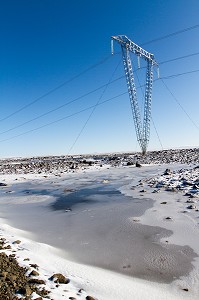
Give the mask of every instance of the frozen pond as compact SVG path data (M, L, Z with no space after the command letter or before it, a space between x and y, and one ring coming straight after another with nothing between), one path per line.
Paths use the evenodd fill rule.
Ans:
M196 255L189 246L179 246L171 244L162 244L160 240L171 235L172 231L156 226L141 225L138 218L143 215L147 209L153 207L154 200L147 198L137 198L133 196L127 196L120 192L119 187L127 185L132 181L131 174L118 176L113 169L112 176L102 177L101 173L94 177L90 175L80 177L58 178L55 182L37 180L13 184L11 193L6 195L2 193L3 197L0 206L1 214L12 226L26 230L31 233L34 240L62 249L62 255L74 261L122 273L128 275L153 281L170 283L175 279L188 274L192 269L192 262Z

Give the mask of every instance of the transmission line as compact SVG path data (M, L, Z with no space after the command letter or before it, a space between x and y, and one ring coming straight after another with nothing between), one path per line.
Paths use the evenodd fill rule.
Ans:
M20 134L18 134L6 139L0 140L0 142L4 142L27 134L41 129L51 125L54 124L55 124L69 118L79 114L83 112L91 109L98 106L106 103L122 96L127 94L129 92L124 92L120 94L103 101L102 102L97 104L81 110L72 114L66 116L62 118L56 120L52 122L47 123L43 125L32 129L27 131ZM153 81L161 80L167 89L174 99L178 104L187 116L197 129L199 129L199 128L197 125L191 118L182 106L174 95L170 90L166 84L163 79L165 79L163 76L162 78L156 79ZM191 72L185 72L183 75L185 74L189 74ZM180 72L180 74L175 74L175 76L182 75ZM171 75L170 77L171 79L174 75ZM168 79L168 76L165 78ZM123 78L124 76L120 77ZM142 87L141 85L140 88Z
M1 119L0 118L0 122L4 121L10 118L16 114L24 110L29 107L38 102L44 98L48 96L54 92L58 90L67 84L83 75L89 71L104 63L106 61L112 56L110 55L109 55L102 60L88 68L71 78L65 81L59 85L40 96L31 102L25 105L12 113ZM187 31L192 30L199 27L199 24L196 24L196 25L189 27L186 28L167 35L152 40L144 43L141 45L144 45L158 41ZM179 59L184 58L195 55L198 55L199 53L195 53L195 54L188 55L183 57L174 59L159 63L160 64L166 63L171 61ZM119 54L118 52L114 54Z
M58 90L67 84L79 77L83 75L87 72L102 64L106 61L112 56L110 55L106 57L101 61L95 64L88 68L71 78L65 81L59 85L40 96L31 102L25 105L12 113L1 119L0 118L0 122L4 121L10 118L16 114L24 110L29 107ZM180 34L187 31L192 30L199 27L199 24L196 24L196 25L189 27L186 28L167 35L163 36L141 44L141 46L144 45L168 38L175 35ZM120 53L116 53L114 54L118 54ZM194 54L192 55L196 55L198 54ZM161 63L166 63L164 62L163 62Z
M29 123L39 119L49 114L61 109L62 108L67 106L81 99L86 97L95 92L107 86L107 83L91 91L87 92L87 93L76 98L55 108L34 118L20 124L2 132L0 132L0 135L3 134L7 133L23 126ZM121 76L110 82L108 83L110 84L115 83L115 82L120 80L124 78L124 76Z
M196 24L196 25L189 27L183 29L169 34L155 39L149 41L142 44L141 45L141 46L144 45L156 42L170 37L186 32L194 29L199 28L199 24Z
M120 60L119 62L111 76L108 82L104 88L98 100L93 108L86 121L82 127L80 131L75 139L68 152L67 155L69 155L77 142L84 130L88 123L95 111L102 98L111 82L112 82L112 79L121 62Z
M186 111L182 105L180 103L173 93L166 84L162 78L161 79L161 80L164 85L168 91L171 95L172 97L182 110L194 126L199 130L199 126L197 125Z
M3 134L14 130L25 125L53 112L68 105L85 97L98 90L99 90L107 85L108 84L105 84L89 92L88 93L81 96L62 105L58 107L39 116L25 122L16 126L5 131L0 133L1 134ZM188 74L195 72L199 72L199 70L193 70L195 71L190 71L182 73L170 75L170 76L163 77L156 79L154 79L154 83L155 82L159 80L174 78L180 76ZM111 98L109 99L111 100L126 94L128 94L128 92L124 92L124 93L118 95ZM31 130L29 131L16 136L3 140L3 141L14 138L18 136L20 136L29 132L31 132ZM109 83L110 84L125 77L126 76L121 76ZM33 131L40 129L46 126L51 125L51 123L47 123L47 124L37 129L33 129ZM146 85L139 85L138 89L145 86ZM77 113L70 115L70 117L76 114ZM59 122L61 119L56 120ZM57 122L55 121L52 124ZM93 106L89 108L89 109L93 107ZM67 116L66 118L68 118ZM63 119L65 119L64 117Z
M199 69L195 70L194 70L180 73L167 76L163 77L160 77L160 79L168 79L178 77L183 75L195 73L199 72Z
M195 52L197 53L194 53L187 55L179 57L178 57L168 60L161 62L158 63L159 65L171 62L182 59L187 58L193 56L199 55L199 52Z
M0 132L0 134L3 134L14 130L27 124L45 116L64 107L87 96L92 93L93 93L98 90L99 90L107 85L108 84L105 84L79 97L53 109L34 118L18 125L11 128L2 132ZM193 71L189 71L181 73L169 75L170 76L161 77L161 79L169 79L188 74L199 72L199 70L191 70ZM177 60L183 59L189 57L199 54L199 52L195 53L175 58L161 62L158 64L162 64L170 62ZM92 66L86 70L67 81L66 80L65 84L71 80L72 80L80 76L82 76L80 75L87 72L87 71L104 62L109 58L107 56L107 58L100 62ZM122 76L116 79L109 83L111 83L121 79L125 77L126 76ZM61 85L57 87L48 92L48 94L54 91L60 87L61 87ZM47 92L46 94L39 98L47 96ZM155 81L159 80L157 79L153 80ZM36 98L35 103L37 100ZM64 85L64 84L65 83L61 84ZM29 103L28 105L26 107L28 107ZM25 108L25 107L23 108L24 110ZM12 116L14 114L13 112ZM4 119L0 120L1 121Z
M50 90L44 94L40 96L31 102L25 105L19 109L10 114L5 117L1 119L0 118L0 122L4 121L8 119L18 113L22 111L36 103L46 97L58 90L67 84L78 78L86 73L91 70L104 63L109 59L110 59L111 55L109 55L102 60L86 69L78 74L67 80L62 83L54 88Z
M163 150L163 146L159 135L156 127L153 119L151 115L151 117L152 123L155 130L157 136L162 150Z
M0 142L3 142L8 141L13 139L27 134L41 129L51 125L54 124L55 124L69 118L77 115L88 110L93 109L93 108L111 101L124 95L128 93L126 92L124 92L120 94L110 98L101 102L96 105L96 104L86 108L79 111L66 116L51 122L47 123L43 125L32 129L27 131L20 134L18 134L6 139L0 140Z

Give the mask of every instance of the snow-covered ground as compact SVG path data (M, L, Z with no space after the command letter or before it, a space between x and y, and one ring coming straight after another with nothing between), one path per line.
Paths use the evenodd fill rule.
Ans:
M85 299L89 295L99 300L146 300L164 300L199 299L199 247L198 236L199 232L196 188L199 175L199 169L186 165L172 164L166 165L143 166L139 169L133 166L113 167L95 167L66 174L35 174L1 175L0 182L8 185L1 187L0 202L0 224L1 233L11 244L12 248L5 251L10 254L15 250L19 263L28 267L30 263L39 265L39 278L44 279L46 283L46 289L51 290L50 299ZM58 195L70 195L76 190L96 188L100 186L120 191L127 196L123 203L113 201L113 198L104 195L94 197L94 204L86 203L77 204L72 211L56 210L50 209L56 201ZM70 279L70 283L58 285L49 280L53 273L61 273ZM12 244L16 240L21 240L20 244ZM104 204L99 203L104 196ZM135 201L138 206L134 212ZM196 205L192 208L187 207L192 204ZM195 194L193 199L189 193ZM70 232L74 236L70 240ZM75 250L73 242L77 242ZM190 183L185 186L185 180ZM106 268L102 263L106 261ZM165 168L169 170L164 174ZM34 293L32 299L37 297ZM190 204L190 199L195 202ZM94 260L93 253L97 256ZM117 267L114 258L118 263ZM107 264L108 259L111 263Z

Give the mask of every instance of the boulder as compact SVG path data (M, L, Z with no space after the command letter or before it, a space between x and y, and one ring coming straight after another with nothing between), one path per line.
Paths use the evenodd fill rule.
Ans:
M135 166L140 168L141 166L141 164L137 162L136 162Z
M171 170L167 168L163 174L164 175L170 175L171 174Z
M68 284L70 281L71 280L67 278L63 275L59 273L55 273L57 274L53 274L49 279L53 281L53 279L55 283L66 284Z

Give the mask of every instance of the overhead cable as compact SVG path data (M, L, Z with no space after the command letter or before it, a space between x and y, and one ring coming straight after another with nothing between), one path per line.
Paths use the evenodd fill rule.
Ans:
M23 106L17 110L11 113L5 117L1 119L0 118L0 122L4 121L8 119L13 116L29 107L46 97L58 90L67 84L78 78L86 73L91 70L104 63L109 59L110 59L111 55L109 55L102 60L86 69L78 74L67 80L62 83L54 88L45 93L37 98L31 102Z
M16 114L24 110L29 107L58 90L67 84L83 75L87 72L98 66L108 60L112 55L109 55L102 60L88 68L71 78L65 81L59 85L45 93L29 103L23 106L17 110L13 112L1 119L0 118L0 122L4 121L10 118ZM151 43L167 38L168 38L175 35L180 34L187 31L192 30L199 27L199 24L196 24L196 25L189 27L186 28L172 33L149 41L142 44L140 45L145 45ZM161 64L172 61L171 59L170 61L168 61L160 63ZM186 56L182 57L183 58L191 56L191 55ZM191 54L193 55L197 55L198 53L194 54ZM114 53L117 54L119 53ZM178 59L173 59L176 60Z
M112 79L116 72L116 71L118 68L121 62L120 60L119 62L111 76L108 82L104 88L99 98L89 115L82 127L80 131L75 139L73 143L69 149L67 155L69 155L77 142L84 130L88 123L95 111L102 98L106 91L108 87L112 82Z
M3 134L7 133L23 126L29 123L39 119L58 110L62 109L62 108L67 106L79 100L88 96L93 93L98 91L107 86L107 83L95 89L90 91L85 94L78 97L55 108L40 115L27 121L20 124L2 132L0 132L0 135ZM120 80L124 78L124 76L121 76L110 82L108 83L110 84L115 83L115 82Z
M83 71L71 78L65 81L59 85L45 93L29 103L20 108L12 113L1 119L0 118L0 122L1 122L8 119L18 113L22 111L36 103L61 88L65 85L79 77L83 75L87 72L108 60L112 55L110 55L106 57L101 61L95 64ZM187 31L195 29L199 27L199 24L196 24L196 25L189 27L183 29L164 36L160 37L144 43L140 45L144 45L162 40L169 37L183 33ZM114 53L117 54L119 53Z
M169 88L162 78L161 79L161 80L164 85L172 97L178 105L188 118L195 127L199 130L199 126L197 125L186 111L182 105L180 103L176 97L173 93Z
M199 72L199 69L195 70L184 72L171 75L166 76L164 77L160 77L160 79L169 79L178 77L183 75L195 73ZM154 81L156 81L155 79Z
M32 129L27 131L20 134L15 135L9 138L8 138L1 140L0 141L1 142L3 142L11 140L16 138L27 134L41 129L49 126L53 124L55 124L64 120L72 117L86 111L94 108L95 107L106 103L120 97L128 93L126 92L124 92L120 94L110 98L101 102L96 105L96 104L81 110L66 116L51 122L47 123L43 125Z
M68 102L47 112L40 115L34 118L20 124L2 132L0 132L0 135L3 134L7 133L21 127L25 125L41 118L47 115L64 107L81 99L101 89L107 85L107 82L106 84L99 87L95 89ZM180 76L197 72L199 72L199 70L192 70L194 71L190 71L182 73L174 74L167 76L154 79L154 83L155 82L161 79L163 80L171 79ZM110 84L119 80L125 77L126 76L121 76L110 82ZM146 85L139 85L138 89L143 87ZM113 99L119 97L117 96L114 97L110 99ZM121 95L127 94L129 92L126 92Z
M144 45L160 41L161 40L174 36L180 34L194 29L199 28L199 24L196 24L196 25L189 27L183 29L169 34L149 41L142 44L141 45L141 46Z

